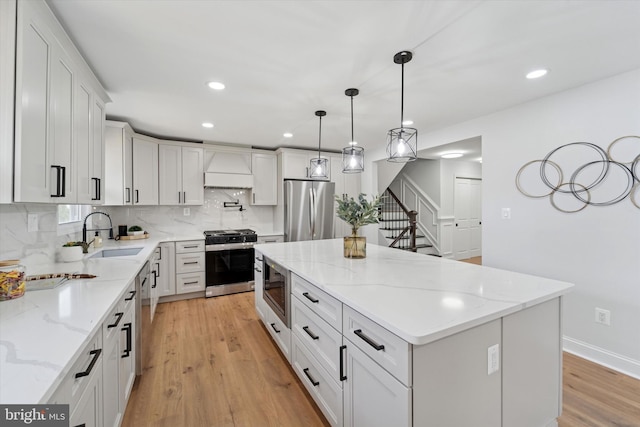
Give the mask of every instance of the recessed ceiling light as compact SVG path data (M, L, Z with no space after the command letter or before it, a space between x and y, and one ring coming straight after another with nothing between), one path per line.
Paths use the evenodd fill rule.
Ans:
M540 69L536 70L529 72L526 76L527 79L534 79L539 78L547 74L548 71L545 69Z
M463 156L463 153L459 152L449 152L451 153L446 153L441 155L441 158L448 159L458 158Z
M293 134L288 132L286 133L285 134L284 132L283 137L288 138L292 138L293 136Z
M413 124L414 122L411 120L404 120L402 123L403 126L408 126Z
M223 83L219 82L212 81L207 84L211 89L217 90L221 90L225 89L225 85Z
M204 128L213 128L214 126L214 124L209 122L206 122L202 123L202 125Z

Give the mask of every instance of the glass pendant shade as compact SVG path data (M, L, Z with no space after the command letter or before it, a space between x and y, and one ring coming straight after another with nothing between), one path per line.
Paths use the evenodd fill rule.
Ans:
M355 146L358 144L354 140L354 130L353 107L353 97L359 95L359 90L355 88L350 88L345 90L345 94L351 98L351 141L348 147L343 148L342 153L342 157L343 173L360 173L364 171L364 148Z
M417 129L403 126L404 116L403 118L404 108L404 64L408 62L412 59L412 53L408 51L403 51L394 55L394 63L401 64L402 68L401 93L401 115L400 119L401 127L389 130L387 136L387 161L394 162L409 162L417 159L417 137L418 133Z
M343 148L342 153L342 157L343 173L359 173L364 171L364 149L361 147L357 147L351 144L351 146Z
M418 131L414 128L402 127L389 130L387 137L387 160L391 162L409 162L417 159L417 139Z
M328 159L318 157L320 158L312 158L310 161L310 173L308 177L318 179L329 179L328 172Z
M319 110L314 113L319 119L319 132L318 153L318 157L310 159L309 177L315 179L329 179L328 158L321 158L321 137L322 121L322 117L326 115L326 111Z

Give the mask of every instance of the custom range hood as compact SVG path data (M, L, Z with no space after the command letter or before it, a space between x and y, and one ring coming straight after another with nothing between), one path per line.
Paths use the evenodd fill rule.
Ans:
M251 152L248 150L244 151L227 149L226 147L205 149L205 166L204 187L231 188L253 188L253 177L251 169Z

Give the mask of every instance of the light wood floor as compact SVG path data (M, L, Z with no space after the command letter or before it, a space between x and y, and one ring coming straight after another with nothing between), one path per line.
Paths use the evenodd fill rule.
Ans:
M142 376L137 378L124 418L122 427L165 426L177 427L258 426L285 426L298 427L329 426L259 321L254 310L254 294L251 292L215 298L205 298L159 304L154 320L153 331L147 341L153 354ZM564 357L563 415L559 420L559 427L640 427L640 381L566 353Z
M480 256L476 257L474 257L466 259L460 260L461 261L469 263L478 265L482 265L482 257Z

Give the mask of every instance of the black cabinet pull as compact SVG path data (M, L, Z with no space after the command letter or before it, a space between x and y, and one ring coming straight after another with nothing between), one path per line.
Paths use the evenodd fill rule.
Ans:
M181 202L181 193L179 190L178 195L178 204L182 203Z
M313 378L309 373L309 368L304 368L303 371L307 377L314 387L319 385L320 383L314 379Z
M281 331L276 328L275 323L271 323L270 325L272 328L276 333L280 333Z
M102 351L102 349L94 349L96 350L91 350L89 354L94 356L90 363L86 371L74 374L76 379L90 375L90 374L98 359Z
M260 262L263 262L263 259L258 257L255 257L256 260Z
M56 173L56 177L55 194L52 194L51 197L65 197L65 178L66 172L65 167L57 165L51 165L51 169L55 169Z
M340 381L343 381L347 379L347 377L344 373L344 367L343 352L347 347L346 345L342 345L339 349L340 355L339 354L340 360Z
M190 282L185 282L184 285L191 285L198 284L198 281L194 281Z
M310 330L308 326L306 326L302 328L313 340L318 340L319 338L320 337L316 335L312 332Z
M86 427L86 424L84 423L82 424L80 424L73 427Z
M139 203L139 190L136 189L135 192L136 198L135 203Z
M122 331L125 331L127 335L126 342L126 347L122 354L121 358L124 358L129 357L132 350L132 323L129 322L124 324Z
M129 187L125 187L126 194L126 198L125 203L129 203L131 202L131 198L130 189Z
M304 292L302 295L304 296L313 303L318 303L319 301L320 300L313 298L315 297L310 296L308 292Z
M183 262L183 265L187 265L198 264L198 262L196 261L192 262Z
M134 291L129 291L130 295L130 297L125 298L125 301L130 301L134 299L136 294L136 293L135 289Z
M259 273L262 273L262 269L261 271L258 267L254 267L254 270Z
M94 177L90 179L94 182L94 185L95 197L92 197L91 200L99 200L99 179Z
M147 280L147 277L145 276L141 284L141 288L144 286Z
M363 333L361 329L357 329L359 330L354 330L354 333L377 351L384 350L384 345L379 344L374 341Z
M183 204L186 204L186 192L187 191L183 192Z
M61 190L61 197L65 197L66 195L66 167L60 166L60 167L62 171Z
M184 249L193 248L198 248L198 245L192 245L188 246L183 246Z
M158 260L162 260L162 248L160 245L158 248Z
M122 318L124 313L122 312L117 312L119 313L115 313L115 315L117 318L114 324L107 325L107 328L110 328L117 327L119 323Z

